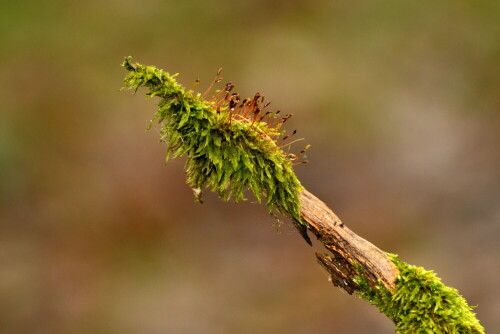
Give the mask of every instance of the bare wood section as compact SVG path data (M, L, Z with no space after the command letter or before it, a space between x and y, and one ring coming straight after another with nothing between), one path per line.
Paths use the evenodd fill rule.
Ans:
M353 280L358 274L354 264L358 264L363 270L371 285L375 286L379 280L389 291L394 291L394 282L399 272L395 265L384 252L366 240L357 235L344 225L332 210L324 203L305 189L300 194L301 216L309 225L309 229L332 254L316 254L319 262L331 275L330 279L335 286L341 287L350 294L360 288Z

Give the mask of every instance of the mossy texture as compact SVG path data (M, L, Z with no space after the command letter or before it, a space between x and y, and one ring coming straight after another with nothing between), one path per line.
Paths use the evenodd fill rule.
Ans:
M444 285L434 272L426 270L423 268L407 264L397 259L396 255L390 254L391 259L396 265L400 272L395 283L395 290L394 295L381 285L374 288L371 287L361 271L359 277L356 281L360 287L359 295L377 307L395 323L397 333L404 334L416 333L453 334L475 334L484 333L484 329L479 322L472 309L456 289Z
M161 98L153 121L161 124L161 138L168 143L167 162L170 157L186 156L185 170L188 184L197 192L207 188L218 193L225 200L233 199L240 201L245 199L244 191L249 188L259 201L265 196L269 211L279 210L283 214L301 223L298 194L302 187L293 170L290 155L278 146L276 138L284 134L277 126L271 126L260 118L253 114L249 117L233 114L231 108L235 104L229 100L208 101L202 94L186 89L175 80L177 74L173 75L154 67L133 63L128 56L122 65L130 72L125 79L125 88L137 89L142 86L148 88L147 96L152 97L157 96ZM247 98L245 103L250 104Z

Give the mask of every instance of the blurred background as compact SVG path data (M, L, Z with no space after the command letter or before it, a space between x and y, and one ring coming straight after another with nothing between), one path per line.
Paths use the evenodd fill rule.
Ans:
M312 147L307 156L312 163L295 168L303 185L328 204L353 230L386 251L398 253L403 260L436 271L445 283L458 289L475 309L487 332L500 328L499 252L500 222L500 70L500 1L328 1L324 0L252 1L40 1L4 1L0 6L0 253L0 333L391 333L394 326L376 308L333 287L315 260L314 252L287 223L278 231L265 207L250 200L240 204L222 202L214 194L205 194L205 204L194 203L192 191L185 185L182 158L164 165L165 146L159 142L158 130L145 131L158 101L144 99L144 93L119 92L126 71L119 66L124 56L180 74L179 81L187 86L201 78L200 91L206 88L220 66L242 95L249 96L259 91L273 101L273 107L295 115L288 123Z

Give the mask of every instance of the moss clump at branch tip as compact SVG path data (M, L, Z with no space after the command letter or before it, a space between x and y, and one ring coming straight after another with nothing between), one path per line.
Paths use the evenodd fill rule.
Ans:
M361 287L357 294L372 304L378 307L380 311L394 321L397 333L404 334L422 333L445 334L484 334L484 329L479 322L472 309L456 289L444 285L434 272L428 271L423 268L411 265L397 259L396 255L388 254L399 270L399 274L395 282L395 290L393 294L381 284L372 288L363 273L362 269L358 267L359 277L354 281Z
M134 63L127 57L122 65L129 73L124 80L126 88L137 89L142 86L149 89L146 95L150 97L157 96L161 98L153 121L161 124L161 139L168 143L167 160L171 157L187 156L185 167L187 182L198 195L202 189L208 188L217 193L225 200L233 198L237 201L245 200L244 191L249 188L260 203L262 197L266 197L268 210L272 214L276 210L305 226L307 224L301 220L298 194L302 187L292 168L296 156L283 150L283 143L287 136L280 139L280 146L277 140L285 133L280 130L281 126L290 116L278 116L279 112L265 112L264 97L257 93L254 98L241 101L238 94L230 93L234 85L227 83L223 90L217 90L209 101L201 94L186 89L175 80L177 74L172 75L157 68ZM221 81L220 70L213 83Z

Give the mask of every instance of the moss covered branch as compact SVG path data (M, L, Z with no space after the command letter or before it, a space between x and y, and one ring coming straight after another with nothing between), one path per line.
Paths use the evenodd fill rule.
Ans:
M342 288L350 294L354 293L374 305L394 322L398 333L485 333L483 329L469 305L456 289L445 286L433 272L401 262L396 255L386 253L348 229L334 213L321 201L306 190L300 192L301 214L304 220L309 223L309 229L331 253L316 253L318 261L330 274L330 281L336 286Z
M245 199L244 193L248 188L259 201L264 199L271 214L277 211L291 219L298 230L309 244L308 230L321 241L329 253L316 255L320 264L330 273L332 284L367 300L394 321L397 333L485 333L471 308L457 290L446 286L431 272L402 262L394 255L386 253L353 232L322 202L302 187L293 170L293 165L304 162L300 157L307 147L297 154L288 152L293 134L286 134L281 126L292 116L266 110L269 105L258 92L253 98L241 99L238 93L232 93L234 85L228 83L221 89L203 94L186 89L176 81L175 76L154 67L133 63L128 56L122 65L129 72L125 79L125 88L137 89L142 86L148 88L147 97L160 97L158 109L152 122L160 123L162 139L168 144L167 160L171 157L186 156L185 167L188 185L192 187L197 199L201 201L201 191L207 188L218 193L224 201L233 198L237 201ZM223 80L218 72L214 83Z

